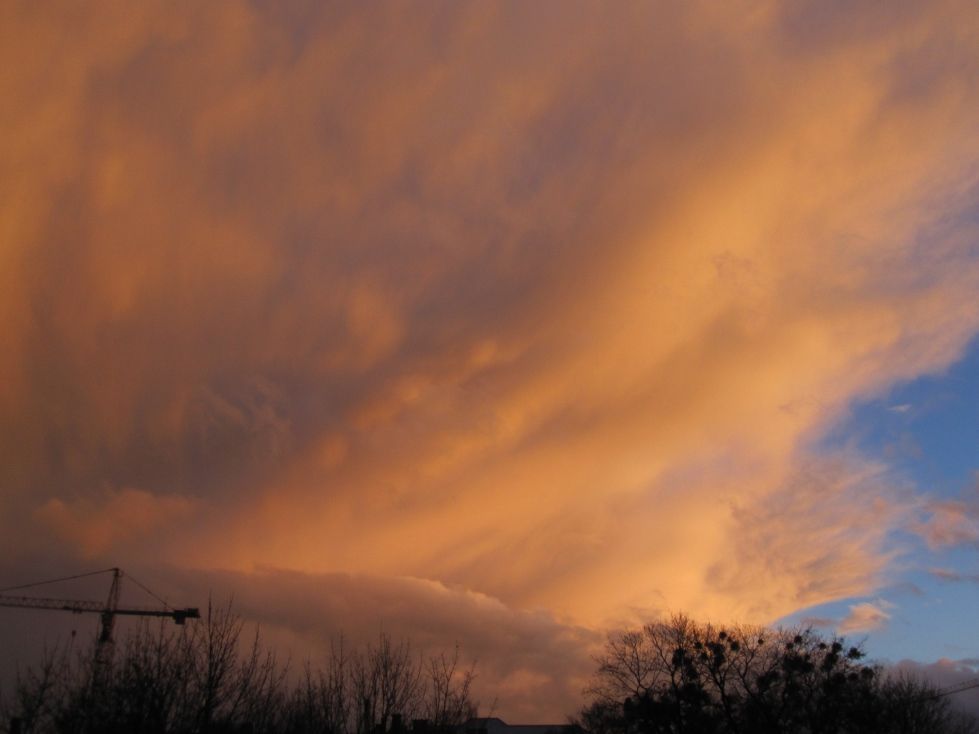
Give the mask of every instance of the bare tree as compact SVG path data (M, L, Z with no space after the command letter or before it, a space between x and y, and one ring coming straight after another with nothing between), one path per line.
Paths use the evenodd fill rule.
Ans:
M777 630L747 626L719 627L694 622L684 615L611 637L598 663L598 670L588 691L593 701L581 713L582 724L597 734L671 734L675 732L750 733L802 732L812 734L885 731L918 734L975 731L974 723L952 713L947 702L924 683L911 679L891 680L877 667L864 664L862 651L839 638L823 638L811 629Z
M466 669L460 668L460 650L457 644L450 657L443 653L429 658L427 665L427 691L424 711L426 718L439 728L446 728L460 725L476 715L478 705L471 699L471 688L475 675L475 665Z
M70 648L56 648L43 650L41 661L37 666L18 670L14 684L13 698L9 700L4 696L1 711L5 722L17 720L23 731L28 731L50 727L57 718L59 710L68 694L67 680L71 666Z
M417 716L428 717L436 727L445 728L462 722L477 710L469 695L474 669L461 667L459 650L426 658L413 652L408 642L395 642L384 634L358 654L348 652L341 637L332 645L324 667L316 668L307 660L298 675L290 675L289 664L282 664L262 644L259 629L247 642L243 639L244 623L229 605L220 608L210 605L202 622L181 628L143 623L108 657L95 662L94 648L80 651L59 648L44 657L39 665L21 672L11 698L3 700L1 730L15 717L23 734L56 732L69 734L143 732L150 734L225 732L312 734L381 734L405 729L404 723Z
M327 734L343 734L349 730L351 699L349 660L345 653L343 637L332 643L325 669L314 670L308 660L304 664L302 677L294 689L286 710L284 730L291 733L321 732Z
M388 635L381 633L376 645L368 645L365 653L354 658L352 665L353 692L360 705L358 713L356 731L362 734L388 730L395 715L404 719L413 717L418 710L422 689L422 670L419 660L414 659L409 645L405 640L395 645Z

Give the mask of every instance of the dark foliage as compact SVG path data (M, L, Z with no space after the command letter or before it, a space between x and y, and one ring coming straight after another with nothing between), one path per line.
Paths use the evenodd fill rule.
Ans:
M384 635L363 651L349 652L339 639L322 669L308 663L295 675L261 644L258 633L245 640L242 620L227 608L209 611L202 622L181 627L145 624L109 654L63 650L47 655L40 665L28 669L19 676L12 695L4 699L0 731L8 731L13 721L22 734L46 733L167 734L275 734L399 734L413 718L428 720L428 731L444 731L474 716L477 708L470 695L473 670L460 667L458 651L427 658L414 654L407 643L396 643Z
M629 632L610 638L589 692L593 700L581 713L581 724L594 734L850 734L881 732L900 734L962 734L979 731L974 721L951 710L947 702L929 684L909 678L890 678L878 667L864 664L862 651L839 638L825 639L809 629L786 632L752 627L717 628L708 624L698 624L683 616L674 616L670 621L647 625L640 631Z

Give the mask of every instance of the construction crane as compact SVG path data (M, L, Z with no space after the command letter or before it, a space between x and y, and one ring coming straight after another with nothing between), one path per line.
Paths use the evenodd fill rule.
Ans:
M117 616L130 616L171 618L178 625L184 625L187 619L199 619L199 608L172 608L161 598L130 576L130 580L161 603L164 608L136 606L119 607L119 601L122 572L117 566L113 568L56 579L0 589L0 606L6 607L68 611L75 613L95 613L100 615L100 628L96 643L90 684L93 691L100 691L105 682L105 674L112 656L114 623ZM10 591L17 591L106 573L112 573L112 579L108 597L105 602L58 598L6 595ZM17 716L10 719L9 731L20 733L23 721Z
M119 607L120 583L124 573L118 568L114 568L57 579L1 589L0 592L19 590L107 573L112 573L112 581L106 602L42 597L0 595L0 606L7 607L69 611L75 613L95 613L101 616L100 630L97 640L96 659L104 658L106 650L111 647L116 616L169 617L178 625L183 625L187 619L199 619L200 615L198 608L171 608L166 602L133 578L129 577L134 583L162 603L164 608L136 606Z
M939 690L925 698L939 698L977 688L979 688L979 678L972 678L951 686Z

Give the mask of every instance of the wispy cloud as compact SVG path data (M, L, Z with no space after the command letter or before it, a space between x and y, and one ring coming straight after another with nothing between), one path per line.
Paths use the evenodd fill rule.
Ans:
M933 568L928 570L931 575L943 581L958 583L964 582L979 583L979 574L973 574L963 573L954 570L942 568Z
M976 497L966 497L959 500L932 500L925 505L925 517L912 525L912 530L918 534L934 549L951 546L979 544L979 502Z
M3 110L0 114L0 332L0 495L4 531L24 565L56 554L38 533L55 527L65 555L124 553L131 561L247 572L262 565L307 572L423 579L580 625L596 625L660 607L767 622L802 607L870 591L885 580L894 553L887 532L906 523L907 494L885 469L857 456L825 456L811 446L853 399L951 364L979 328L975 201L979 106L979 31L971 3L913 4L894 14L856 6L621 3L608 7L538 3L395 5L200 4L183 10L148 2L78 13L47 5L6 5L0 12ZM967 537L975 528L951 505L924 531L934 545Z
M34 516L41 526L55 537L67 542L86 558L98 557L121 550L120 546L136 541L141 545L160 543L159 531L186 520L198 507L196 502L189 498L176 495L155 495L144 490L125 488L117 491L107 490L69 502L56 498L50 499L36 510Z
M889 610L894 606L885 602L863 602L849 607L849 612L836 628L840 634L849 634L857 632L867 632L883 628L891 618Z

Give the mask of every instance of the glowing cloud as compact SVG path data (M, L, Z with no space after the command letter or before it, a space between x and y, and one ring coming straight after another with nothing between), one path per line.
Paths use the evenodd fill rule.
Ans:
M848 634L856 632L866 632L879 629L887 623L891 616L880 603L867 602L850 606L850 612L840 623L837 628L841 634Z
M122 543L138 540L143 543L160 542L153 532L185 519L194 511L194 502L187 498L173 495L157 496L141 490L127 488L116 492L104 492L100 499L83 498L69 504L57 498L50 499L37 509L35 516L41 524L56 535L74 545L87 558L102 556Z
M55 528L67 557L115 552L137 562L247 572L257 567L421 579L580 625L630 622L665 609L766 622L807 605L873 590L889 573L888 531L907 523L914 500L881 465L812 448L852 401L952 363L979 328L975 201L979 155L979 24L971 2L839 9L813 4L427 4L199 4L180 9L149 2L119 10L8 4L1 10L0 213L0 498L4 528L22 562L53 553L35 530ZM970 529L948 512L932 541ZM514 688L539 680L530 667L507 672ZM140 487L106 496L103 487Z

